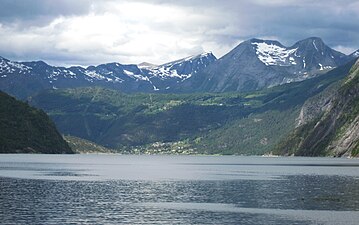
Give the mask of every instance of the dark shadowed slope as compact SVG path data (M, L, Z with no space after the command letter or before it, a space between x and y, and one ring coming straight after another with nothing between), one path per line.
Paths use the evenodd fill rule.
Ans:
M55 125L43 111L34 108L25 103L21 102L10 96L0 91L0 153L73 153L73 152L56 129Z

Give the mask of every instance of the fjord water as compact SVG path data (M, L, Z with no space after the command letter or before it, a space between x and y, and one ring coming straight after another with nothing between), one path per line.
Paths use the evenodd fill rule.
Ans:
M6 224L334 224L359 224L359 159L311 158L281 157L276 158L231 156L148 156L102 155L9 155L0 156L0 222Z

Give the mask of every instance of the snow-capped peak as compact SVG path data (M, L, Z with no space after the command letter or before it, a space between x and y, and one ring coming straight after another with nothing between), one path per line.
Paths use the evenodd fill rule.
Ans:
M178 60L163 64L160 66L166 66L178 64L183 62L195 60L199 59L208 58L211 60L216 60L216 57L211 53L213 52L203 52L203 53L186 57Z
M351 54L349 55L355 58L358 57L359 57L359 50L356 51Z
M212 52L204 52L198 55L193 56L193 58L212 58L216 59L216 58Z
M161 78L162 79L173 78L177 78L183 81L189 78L194 74L198 72L203 69L216 60L216 57L210 52L205 52L200 54L191 56L174 61L157 66L151 67L144 67L140 68L149 71L149 75Z
M260 60L266 65L287 65L289 61L291 64L295 64L294 58L290 56L296 52L298 48L287 48L278 44L275 43L277 42L268 42L262 41L264 42L253 42L251 43L254 47L259 60Z
M143 62L139 64L138 63L138 67L142 69L143 68L151 68L159 66L157 65L146 62Z
M5 58L1 57L0 58L0 73L13 73L17 71L17 72L22 73L28 73L31 69L31 68L27 66L22 63L11 61Z

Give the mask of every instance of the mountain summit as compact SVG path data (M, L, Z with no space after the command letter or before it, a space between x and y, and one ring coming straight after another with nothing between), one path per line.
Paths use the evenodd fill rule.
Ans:
M263 40L254 38L241 43L231 51L218 60L205 70L201 74L192 80L193 85L187 85L187 87L196 88L202 91L224 92L225 91L250 91L282 84L287 83L304 80L321 74L329 70L345 63L349 61L350 57L343 54L328 47L320 38L312 37L297 42L293 46L287 47L274 40Z

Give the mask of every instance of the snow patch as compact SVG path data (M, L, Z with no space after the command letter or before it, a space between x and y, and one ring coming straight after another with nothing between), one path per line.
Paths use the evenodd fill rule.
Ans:
M0 73L14 73L17 69L19 73L29 73L32 68L20 63L10 61L2 60L0 62Z
M85 75L91 78L93 78L99 80L104 80L107 78L102 75L95 72L97 71L89 71L87 70L83 73L85 73Z
M175 61L171 62L158 66L150 67L146 68L149 72L150 75L157 77L163 80L163 79L172 78L177 78L183 81L190 78L193 74L197 73L200 69L207 66L211 61L211 57L212 53L211 53L206 52L199 55L191 56ZM187 67L187 65L188 65L190 69L188 69L188 68L184 70L183 68Z
M289 60L292 65L296 65L298 63L296 63L294 58L293 57L289 57Z
M127 70L123 70L126 75L135 79L140 80L147 81L149 80L148 77L143 76L139 74L136 74L132 72Z
M293 49L289 49L279 46L272 44L268 44L264 42L260 42L260 43L253 42L252 45L256 46L256 53L259 59L266 65L275 65L284 66L289 64L287 63L293 64L295 63L294 58L290 57L294 60L290 60L289 56L296 52L298 48Z
M172 68L174 66L169 66L166 65L158 67L149 69L151 75L156 76L154 77L167 78L169 77L174 78L178 78L182 80L185 80L191 77L192 75L191 73L185 74L186 73L180 74L179 74L177 70Z
M323 66L323 65L319 63L318 66L319 64L320 70L328 70L334 68L331 66Z
M125 74L129 76L133 76L135 74L132 72L127 70L123 70Z
M313 45L317 51L319 51L315 43L315 40L314 39L312 43L314 44Z

